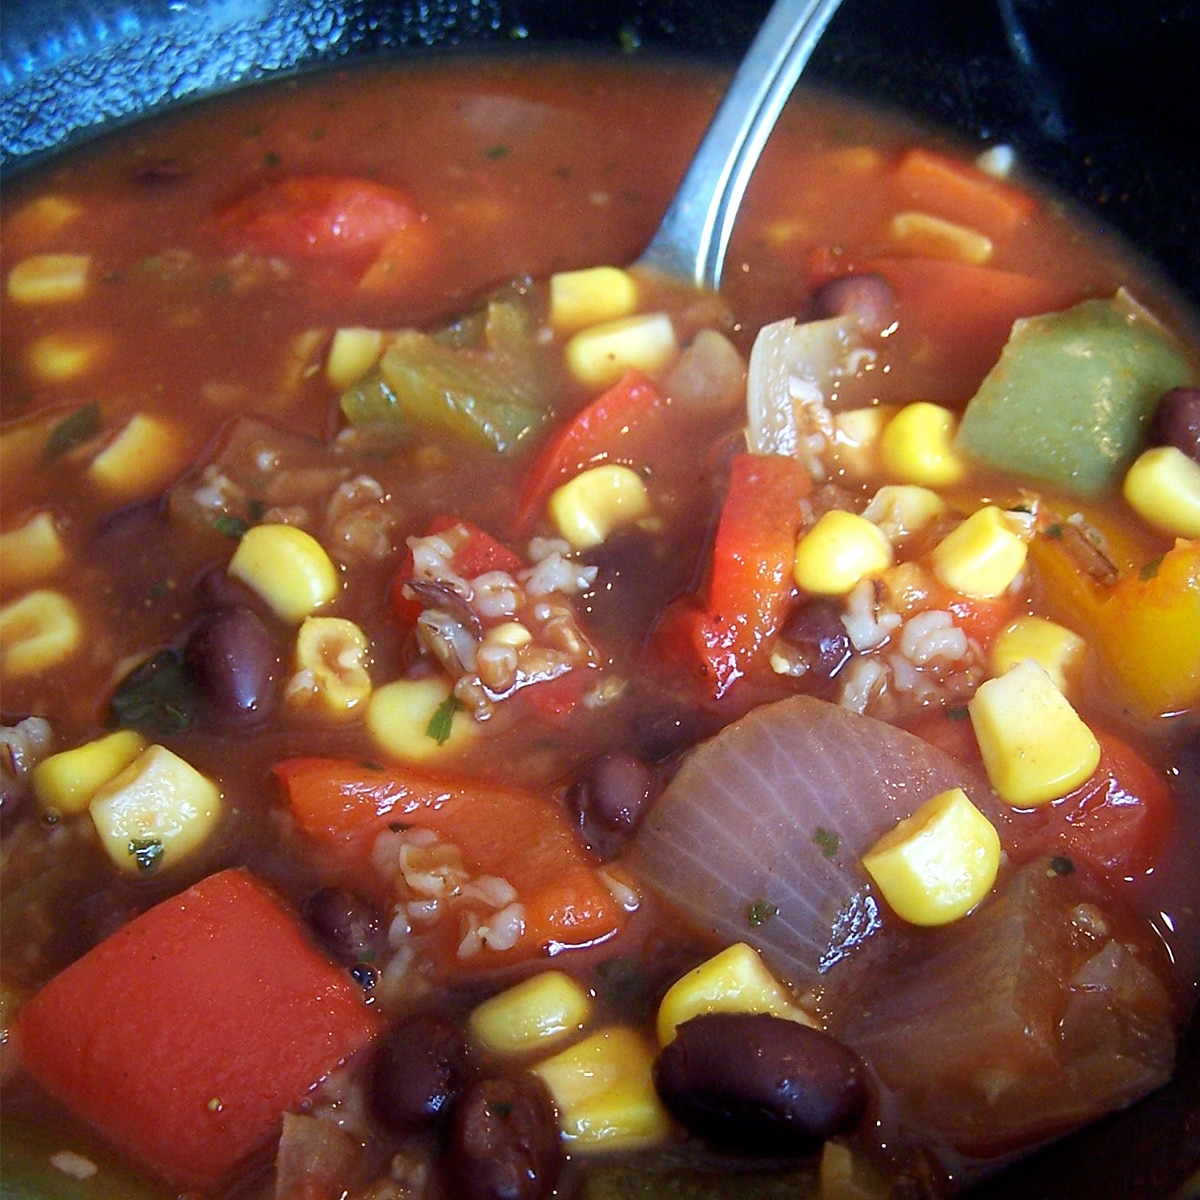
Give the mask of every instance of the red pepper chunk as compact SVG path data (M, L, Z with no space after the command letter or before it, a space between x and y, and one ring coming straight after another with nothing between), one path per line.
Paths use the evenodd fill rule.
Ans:
M694 677L707 699L720 700L738 680L764 667L771 640L782 622L793 590L793 564L802 515L800 503L811 491L811 479L799 462L786 456L742 454L734 457L729 485L720 516L706 586L701 594L675 602L667 611L654 636L654 650L661 661Z
M363 1046L382 1026L346 973L322 956L307 939L298 920L271 891L244 869L229 869L211 876L138 917L65 969L20 1009L13 1035L22 1064L47 1091L149 1170L180 1187L212 1189L277 1133L283 1112L295 1106L316 1083Z

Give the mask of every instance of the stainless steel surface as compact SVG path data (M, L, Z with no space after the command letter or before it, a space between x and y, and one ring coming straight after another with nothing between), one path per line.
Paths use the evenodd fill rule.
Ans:
M735 74L654 237L639 260L639 265L694 282L698 287L714 289L719 285L726 251L744 191L763 148L784 105L841 0L776 0Z

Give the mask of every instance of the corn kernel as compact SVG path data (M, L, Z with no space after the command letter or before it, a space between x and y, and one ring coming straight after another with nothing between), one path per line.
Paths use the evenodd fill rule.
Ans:
M573 375L586 386L605 389L614 384L632 367L651 374L667 365L677 352L677 341L670 318L664 312L630 316L588 328L570 337L565 349L566 362Z
M76 652L82 639L82 624L75 604L61 593L47 590L34 590L0 610L0 675L11 679L43 672L63 663Z
M894 1182L876 1162L865 1154L856 1152L840 1142L830 1139L823 1144L819 1167L819 1200L890 1200L895 1194Z
M6 587L20 587L44 580L59 570L66 560L66 551L60 538L54 518L46 510L35 514L18 527L0 534L0 582Z
M32 255L18 262L10 271L7 282L7 292L10 299L16 303L27 305L57 304L81 299L87 292L91 257L85 254L45 253Z
M136 413L109 443L93 459L87 469L88 478L110 496L124 501L156 494L170 483L185 465L186 449L182 437L177 429L159 418Z
M999 867L1001 850L999 835L989 820L973 804L960 787L935 795L885 835L863 856L862 862L888 904L904 921L921 926L943 925L959 918L974 908L993 886Z
M798 543L794 560L794 578L798 586L813 594L844 595L863 579L876 577L888 568L893 560L892 546L886 535L866 518L843 510L834 510L825 512L812 528Z
M1059 690L1066 694L1068 687L1067 674L1079 666L1087 650L1087 643L1075 632L1048 619L1036 616L1023 616L1013 621L996 635L990 653L990 671L993 676L1000 676L1025 659L1031 659L1044 669Z
M656 1028L659 1045L666 1045L675 1038L677 1026L694 1017L717 1012L765 1013L811 1026L815 1024L811 1017L793 1002L788 992L763 963L757 951L745 943L735 943L682 976L667 991L659 1005Z
M150 745L133 762L94 794L88 808L105 850L119 869L131 874L145 874L177 863L202 845L216 825L221 813L221 793L216 784L162 745Z
M325 374L328 381L333 387L341 390L349 387L377 365L382 354L384 338L381 330L361 327L344 327L336 330L331 341L326 362Z
M376 745L383 754L396 761L411 763L421 763L456 750L473 737L475 732L474 720L453 699L451 686L447 678L435 677L396 680L374 690L367 706L366 725Z
M637 282L627 272L611 265L554 273L550 280L550 324L557 334L569 334L596 325L629 316L635 311L639 297Z
M592 1006L590 996L574 979L560 971L543 971L478 1004L469 1015L468 1028L475 1041L492 1053L516 1054L535 1048L546 1049L581 1029L590 1016Z
M1041 666L1027 658L1000 677L983 682L967 705L989 779L1003 800L1014 807L1033 807L1060 798L1090 778L1099 764L1100 747L1094 735Z
M865 479L877 472L879 465L880 446L883 430L895 413L894 407L881 405L847 410L834 414L831 444L832 465L843 474L853 479Z
M4 221L4 239L6 243L25 245L43 243L75 221L84 211L83 206L72 198L56 193L49 193L31 200Z
M943 487L959 482L965 474L965 463L952 445L958 423L953 413L943 407L925 402L916 402L903 406L884 427L880 440L880 453L885 470L894 478L902 482L934 487Z
M905 252L925 257L947 259L973 265L984 265L992 258L994 247L992 240L981 232L920 211L908 211L894 215L889 227L890 236Z
M309 616L302 623L297 633L294 657L294 674L286 689L286 699L289 706L298 709L315 709L333 720L350 720L364 710L373 688L366 665L370 642L359 626L345 618Z
M974 597L992 599L1000 596L1013 584L1025 565L1027 545L1020 533L1007 520L1003 511L994 506L985 506L972 514L942 539L932 552L932 570L937 579L952 590Z
M54 332L36 339L29 347L28 358L30 370L39 382L58 383L76 379L86 374L94 368L107 349L106 340L98 334L83 332Z
M878 490L864 511L863 516L881 529L893 543L917 533L932 521L946 513L947 506L940 496L930 489L915 485L885 485Z
M555 490L548 503L549 512L560 534L576 549L586 549L603 543L615 529L634 523L649 512L649 499L643 480L630 467L609 463L586 470Z
M631 1029L615 1026L600 1031L533 1067L531 1071L545 1082L558 1108L561 1129L570 1150L587 1152L636 1149L663 1142L671 1131L670 1119L655 1090L652 1075L654 1052L648 1041Z
M81 813L87 809L96 792L132 763L146 747L145 739L134 730L119 730L79 746L50 756L34 766L31 779L34 792L42 808L65 814Z
M274 612L285 621L296 624L333 600L340 588L337 569L322 546L310 535L297 527L283 524L266 524L252 527L243 535L228 567L228 573L246 584L267 602Z
M1148 523L1162 532L1175 537L1200 538L1200 465L1177 447L1164 445L1145 450L1133 463L1125 476L1123 491L1126 501Z

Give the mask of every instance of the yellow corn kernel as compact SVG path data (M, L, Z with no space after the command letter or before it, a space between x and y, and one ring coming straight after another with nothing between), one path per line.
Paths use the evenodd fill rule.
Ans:
M864 479L876 473L879 467L880 444L884 428L895 413L895 407L881 405L847 410L834 414L831 447L832 461L836 470L853 479Z
M848 593L862 579L876 577L888 568L894 559L892 545L882 530L862 516L836 509L825 512L798 544L794 560L794 578L799 587L813 594L840 595Z
M1048 619L1036 616L1023 616L1016 619L997 634L990 651L990 673L999 677L1028 657L1044 669L1057 688L1065 694L1068 689L1067 674L1079 667L1087 650L1086 641L1073 631Z
M18 262L10 271L7 282L7 292L10 299L16 303L27 305L57 304L77 300L87 293L91 257L85 254L47 253L32 255Z
M1087 780L1097 769L1101 750L1096 738L1043 668L1031 659L1025 659L1001 676L983 682L967 705L988 777L1002 799L1016 808L1034 807L1062 797Z
M432 676L427 678L397 680L375 689L368 703L366 715L367 728L380 752L393 760L409 763L420 763L454 751L474 736L475 726L473 719L454 699L449 681L443 677Z
M4 238L7 243L28 245L45 242L78 218L85 211L79 202L69 197L56 193L47 193L27 203L4 222Z
M297 632L294 656L294 673L286 688L286 700L290 707L307 710L314 709L335 720L350 720L364 710L371 694L372 684L366 665L370 642L359 626L345 618L310 616L305 618Z
M629 316L590 327L572 336L565 347L566 362L573 375L588 387L606 388L617 382L630 367L651 373L667 365L677 352L677 340L669 316L662 312Z
M947 505L937 493L928 488L915 485L885 485L878 490L864 511L863 516L881 529L892 542L900 541L919 531L932 521L946 513Z
M31 372L40 382L57 383L79 378L92 370L107 350L107 340L99 334L79 331L71 332L62 331L44 335L33 342L28 351L28 361Z
M745 943L735 943L685 974L669 988L659 1005L656 1027L659 1044L666 1045L674 1039L679 1025L694 1017L717 1012L765 1013L811 1026L815 1024L811 1017L794 1003L788 992L763 963L757 951Z
M895 215L889 225L890 237L907 253L928 257L946 259L974 265L984 265L992 258L994 247L992 240L981 232L920 211L907 211Z
M133 762L146 747L145 739L134 730L120 730L74 748L49 756L34 767L31 777L34 792L43 809L71 815L85 811L98 790L108 783Z
M965 473L965 463L952 445L958 423L954 414L943 407L926 402L915 402L902 407L884 427L880 440L881 459L887 473L899 481L933 487L949 486L961 480Z
M895 1195L894 1182L880 1166L866 1155L852 1150L847 1146L831 1139L823 1144L819 1167L820 1200L888 1200Z
M550 324L557 334L569 334L596 325L629 316L635 311L639 296L637 283L627 271L611 266L599 266L590 268L554 273L550 280Z
M475 1041L491 1053L518 1054L534 1048L546 1049L581 1029L591 1014L592 1004L589 995L579 983L561 971L550 970L531 977L482 1002L471 1011L467 1026Z
M874 844L861 861L889 905L904 921L921 926L942 925L958 919L974 908L993 886L999 867L1001 848L998 832L959 787L933 796Z
M637 1149L664 1141L671 1131L670 1119L657 1095L652 1078L654 1051L648 1041L632 1029L614 1026L600 1031L531 1068L546 1083L558 1109L561 1129L570 1150L585 1152Z
M338 570L320 543L304 530L286 524L266 524L251 527L242 537L228 567L228 573L243 582L263 598L281 619L295 625L332 601L339 591Z
M650 506L646 488L640 476L627 466L608 463L586 470L555 490L548 503L548 510L560 534L576 549L586 549L603 543L615 529L632 524L648 513Z
M134 415L109 443L93 459L87 469L88 478L108 495L121 500L126 500L153 495L169 485L185 464L186 450L182 436L176 428L159 418L138 413Z
M362 327L344 327L335 331L330 346L326 363L326 378L332 386L340 390L349 387L378 364L383 350L384 337L381 330Z
M1002 510L994 506L985 506L972 514L942 539L932 552L932 570L937 579L952 590L977 598L993 599L1003 594L1014 582L1024 567L1027 554L1027 543Z
M41 673L63 663L75 653L82 639L82 624L76 607L72 601L60 593L48 590L34 590L0 609L0 675L10 679Z
M35 514L18 527L0 534L0 583L5 587L20 587L44 580L59 570L66 560L66 554L53 517L49 512L42 511Z
M199 848L216 826L221 812L221 792L216 784L162 745L150 745L128 766L94 794L88 808L106 852L119 869L131 874L144 874L171 866Z
M1123 491L1126 501L1148 523L1162 532L1175 537L1200 538L1200 465L1176 446L1157 446L1143 452L1133 463L1125 476Z

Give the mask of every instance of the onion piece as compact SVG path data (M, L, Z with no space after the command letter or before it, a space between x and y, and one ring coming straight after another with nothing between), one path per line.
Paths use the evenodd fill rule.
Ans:
M758 708L695 749L645 818L630 849L630 864L642 880L700 928L727 942L746 940L757 947L777 972L799 987L808 986L882 925L880 908L859 858L875 840L928 798L951 787L960 787L1000 830L1009 819L983 777L971 767L905 731L814 698L800 695Z

